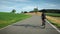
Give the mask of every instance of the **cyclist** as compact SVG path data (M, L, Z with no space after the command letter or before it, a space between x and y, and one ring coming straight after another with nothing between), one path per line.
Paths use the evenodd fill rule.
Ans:
M45 22L46 16L44 12L43 11L41 16L42 18L42 27L43 25L45 29Z

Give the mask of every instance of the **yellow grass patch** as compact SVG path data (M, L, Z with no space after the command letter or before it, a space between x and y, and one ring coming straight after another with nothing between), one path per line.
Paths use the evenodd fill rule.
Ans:
M0 24L5 23L6 23L6 21L0 20Z
M60 24L60 17L56 17L46 16L48 20L49 20L55 23Z
M25 13L28 15L35 15L35 13Z
M40 16L41 16L41 12L37 12L37 15Z
M31 13L25 13L28 15L36 15L41 16L41 12L33 13L35 12Z

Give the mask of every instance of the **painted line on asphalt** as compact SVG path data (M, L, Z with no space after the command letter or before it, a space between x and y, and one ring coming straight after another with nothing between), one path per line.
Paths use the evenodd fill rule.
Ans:
M46 19L47 22L55 29L60 33L60 31L57 27L52 24Z

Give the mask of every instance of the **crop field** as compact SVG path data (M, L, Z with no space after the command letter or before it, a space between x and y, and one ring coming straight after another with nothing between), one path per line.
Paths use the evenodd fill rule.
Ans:
M46 13L46 15L56 17L60 17L60 14L58 13Z
M47 18L51 23L59 28L60 28L60 14L52 13L46 13L47 17L46 15Z
M0 28L4 27L11 24L21 20L25 19L32 16L29 15L23 14L16 14L10 13L0 12Z

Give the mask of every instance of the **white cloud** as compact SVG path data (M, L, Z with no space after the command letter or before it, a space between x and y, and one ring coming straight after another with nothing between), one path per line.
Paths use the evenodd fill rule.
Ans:
M15 2L30 2L30 0L4 0L7 1L12 2L10 1Z
M30 0L13 0L15 1L26 2L30 2Z
M22 10L27 11L33 10L35 7L33 6L26 6L22 8Z
M5 11L11 11L13 9L17 9L15 8L17 7L13 6L1 5L0 8L0 10Z
M45 4L46 6L53 7L58 6L56 4L46 3Z
M1 4L22 4L19 2L30 2L30 0L1 0L0 3Z

